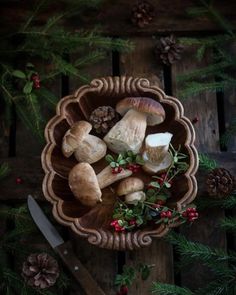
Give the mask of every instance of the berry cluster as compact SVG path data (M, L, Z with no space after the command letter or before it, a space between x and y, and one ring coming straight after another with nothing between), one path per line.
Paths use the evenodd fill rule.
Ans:
M35 89L39 89L41 87L40 84L40 78L38 74L34 73L33 75L32 73L31 79L33 82L33 86Z
M164 211L160 213L161 218L171 218L172 217L172 213L169 209L168 211Z
M120 289L117 293L116 295L127 295L128 293L128 287L124 285L123 284L120 288Z
M119 166L117 167L113 167L112 170L112 174L116 174L120 173L123 169L123 168Z
M120 225L118 220L113 220L110 224L113 228L114 226L115 231L117 232L121 232L125 231L125 228Z
M190 222L192 222L197 219L199 215L196 209L197 208L192 207L194 208L187 208L186 211L185 210L182 214L182 216L185 218Z
M129 164L128 164L126 168L133 172L134 173L140 172L139 171L141 166L137 164L131 163Z

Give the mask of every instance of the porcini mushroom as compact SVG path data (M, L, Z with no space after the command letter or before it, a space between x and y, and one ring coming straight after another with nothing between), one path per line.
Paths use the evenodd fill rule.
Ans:
M74 153L76 159L80 162L86 162L90 164L94 163L98 161L105 156L107 148L105 143L99 138L88 133L92 130L92 125L86 121L78 121L67 131L63 138L62 147L62 151L65 157L70 157Z
M101 196L102 196L101 189L106 187L115 182L132 175L132 171L127 169L123 169L120 173L113 174L110 166L105 167L101 172L96 175L94 170L90 164L86 163L79 163L73 167L69 174L68 180L69 182L69 186L75 197L80 200L82 204L92 207L98 203L102 201Z
M143 158L145 162L146 163L142 166L143 170L150 174L162 173L163 172L167 170L171 165L173 160L172 157L168 151L170 142L173 135L171 133L165 132L167 133L161 133L151 134L146 137L145 142L145 149L143 153Z
M114 125L104 138L105 143L106 142L109 149L116 153L121 153L126 151L131 150L135 153L139 152L143 142L147 125L153 126L159 124L163 122L165 118L165 111L160 103L150 98L144 97L127 97L119 102L116 106L116 111L124 117Z
M98 182L95 172L91 165L87 163L79 163L73 167L69 174L69 186L75 197L83 204L87 206L92 207L96 205L97 203L102 202L101 195L102 197L102 193L100 188Z
M134 177L129 177L120 182L117 189L117 195L120 196L125 195L125 202L129 204L136 204L140 201L144 201L146 197L145 193L142 191L144 187L144 184L142 180L138 178Z

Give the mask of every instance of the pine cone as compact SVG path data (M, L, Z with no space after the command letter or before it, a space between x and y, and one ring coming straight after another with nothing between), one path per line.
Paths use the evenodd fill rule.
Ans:
M90 116L89 121L90 119L90 121L97 133L107 133L119 120L119 115L112 107L108 106L101 106L94 110Z
M223 168L216 168L210 172L209 173L206 180L207 190L210 196L221 198L227 196L231 194L234 188L234 178L230 173L229 171Z
M157 44L155 50L156 55L157 53L158 58L160 58L164 64L169 65L170 65L181 59L181 54L184 48L177 40L174 36L175 35L172 35L168 37L162 37Z
M141 28L142 28L147 25L152 21L155 14L154 12L154 8L149 2L145 1L139 1L138 3L133 6L132 10L131 19L132 23L136 25Z
M23 264L22 271L22 275L28 285L42 289L44 289L54 285L59 275L59 267L57 261L52 257L45 253L42 253L38 254L32 254L28 256L27 260Z

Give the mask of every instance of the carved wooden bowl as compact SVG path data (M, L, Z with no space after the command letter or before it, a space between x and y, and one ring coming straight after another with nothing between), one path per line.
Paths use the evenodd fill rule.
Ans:
M62 98L58 104L56 110L56 115L48 123L45 130L45 135L47 143L42 154L42 164L45 174L43 185L43 192L47 200L53 204L53 214L57 221L63 225L70 226L73 231L80 236L86 238L90 243L103 248L122 250L132 250L150 245L153 237L162 237L167 233L170 227L178 226L180 223L177 219L170 225L159 224L155 227L151 226L129 232L124 232L120 233L114 232L110 225L112 218L112 212L116 197L114 191L116 184L102 190L102 196L103 202L92 209L83 205L75 199L68 185L68 173L77 162L73 156L69 158L65 158L61 151L62 138L71 125L79 120L87 120L94 109L103 105L109 105L114 107L118 101L128 96L143 96L152 98L160 102L164 108L166 113L166 119L162 124L155 126L148 127L146 133L170 132L174 135L171 142L176 149L181 144L181 151L188 155L189 167L185 174L176 177L172 187L172 196L167 206L181 210L195 198L197 191L197 183L195 178L195 174L198 167L198 159L197 152L194 146L195 133L192 124L184 115L183 105L175 98L167 96L159 87L151 85L150 81L146 79L140 78L124 77L111 77L95 79L88 85L82 86L72 95ZM104 159L92 165L97 173L103 169L107 164ZM147 184L148 176L143 171L137 177L143 178Z

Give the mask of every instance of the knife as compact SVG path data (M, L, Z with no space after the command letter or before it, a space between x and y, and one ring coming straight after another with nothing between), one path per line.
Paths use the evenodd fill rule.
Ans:
M68 268L76 280L83 288L87 295L105 295L104 291L99 287L97 283L92 277L85 267L81 263L78 259L73 251L71 241L64 242L64 241L56 229L51 222L47 218L42 210L33 197L29 195L28 198L28 207L31 215L34 221L42 233L54 250L60 256L64 263Z

